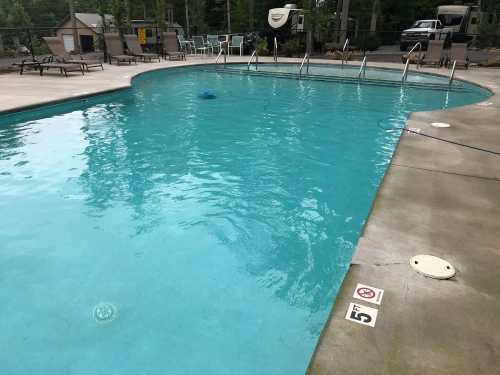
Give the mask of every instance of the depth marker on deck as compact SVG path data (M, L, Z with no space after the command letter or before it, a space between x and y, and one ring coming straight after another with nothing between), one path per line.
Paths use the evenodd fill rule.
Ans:
M366 326L375 327L375 325L378 313L377 309L365 306L355 303L350 303L349 307L346 314L345 319L351 321L358 323Z

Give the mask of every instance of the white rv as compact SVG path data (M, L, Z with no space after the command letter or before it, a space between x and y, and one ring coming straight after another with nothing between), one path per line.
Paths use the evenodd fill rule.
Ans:
M439 6L437 12L437 19L441 21L444 31L451 33L459 33L473 35L479 32L478 28L481 15L479 7L475 6L453 5L448 5L446 6Z
M270 26L274 29L281 29L284 27L288 29L291 33L304 32L304 13L303 9L298 9L296 4L287 4L282 8L274 8L269 10L268 17L268 22Z

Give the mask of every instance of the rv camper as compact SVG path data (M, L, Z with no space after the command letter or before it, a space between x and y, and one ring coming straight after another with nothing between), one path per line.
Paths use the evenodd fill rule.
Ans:
M292 34L304 32L304 11L297 8L296 4L287 4L282 8L278 8L270 9L268 15L268 22L271 27L276 30L281 30L286 31Z

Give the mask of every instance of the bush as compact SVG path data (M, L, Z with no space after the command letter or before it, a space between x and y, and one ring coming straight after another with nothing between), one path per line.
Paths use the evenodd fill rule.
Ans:
M259 38L258 40L257 38L256 46L257 54L260 56L265 56L269 55L269 51L266 39L263 39Z
M287 57L289 57L300 56L304 54L306 49L305 42L297 38L293 38L295 39L290 39L282 45L281 50L282 48L283 54Z
M377 49L381 46L382 43L380 38L375 34L367 34L360 36L351 43L354 45L358 48L362 50L373 51Z

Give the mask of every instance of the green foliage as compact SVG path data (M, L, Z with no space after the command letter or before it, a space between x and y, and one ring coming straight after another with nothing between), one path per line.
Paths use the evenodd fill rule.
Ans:
M288 57L300 56L304 55L306 49L306 45L304 40L302 38L296 37L295 38L291 38L283 44L281 48L284 55Z
M256 43L256 50L258 55L261 56L265 56L269 55L269 52L267 40L259 38Z
M125 5L124 0L111 0L111 2L110 6L111 12L114 18L114 22L120 33L125 33L127 30L128 26L126 23L127 11Z
M13 0L10 8L8 14L6 23L10 27L28 27L32 26L30 17L19 0Z
M353 39L352 45L360 49L369 51L373 51L380 47L382 43L381 38L375 34L369 33L362 33L364 34L360 36L354 40Z

